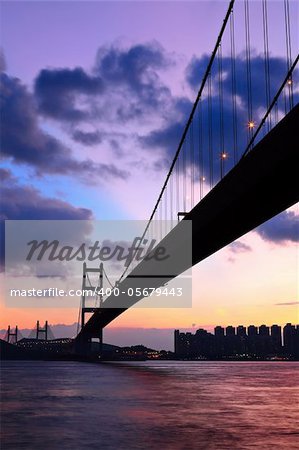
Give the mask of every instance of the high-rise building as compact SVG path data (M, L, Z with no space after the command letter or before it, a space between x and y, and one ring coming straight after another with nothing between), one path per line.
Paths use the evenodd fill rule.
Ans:
M237 350L238 354L242 354L243 355L247 353L247 340L246 327L242 326L244 325L239 325L237 328Z
M248 328L248 336L257 336L258 334L258 330L257 326L251 325Z
M214 335L218 337L224 337L224 328L220 326L216 326L214 329Z
M248 327L248 335L247 342L248 354L251 356L256 356L258 352L258 348L257 350L258 344L258 330L257 326L251 325L249 326Z
M258 340L257 351L257 355L261 357L265 357L268 355L273 353L271 343L269 326L267 326L263 324L259 326Z
M269 336L270 334L269 327L263 324L263 326L262 324L259 328L259 335L262 336Z
M281 353L282 347L282 342L281 327L275 324L271 326L271 339L273 352L274 354L278 354Z
M236 336L235 327L231 326L227 326L226 329L226 336L225 347L227 356L234 356L238 354L239 353L237 337Z
M195 334L194 339L193 353L198 356L201 357L215 357L215 336L203 329L198 329Z
M193 335L189 332L185 333L180 333L179 330L175 330L175 335L174 333L175 341L175 351L176 355L181 356L188 356L186 357L192 356L191 353L191 348L193 339Z
M289 355L294 355L296 351L296 343L297 339L296 338L297 336L296 327L290 323L288 323L284 326L283 331L283 340L284 350L286 354L286 355L291 356Z
M227 326L226 329L226 336L235 336L235 327L231 326Z
M174 333L174 351L176 355L179 355L180 353L180 332L179 330L175 330Z
M220 326L216 326L214 330L215 342L215 351L216 357L220 358L226 355L225 349L225 337L224 328Z
M244 337L246 336L246 327L242 326L244 325L239 325L237 328L237 336Z

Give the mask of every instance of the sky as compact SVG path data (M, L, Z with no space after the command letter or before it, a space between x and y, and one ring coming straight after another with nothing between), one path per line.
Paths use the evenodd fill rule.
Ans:
M226 1L105 2L53 1L1 1L1 58L2 158L1 177L3 181L2 219L146 220L149 216L166 175L169 162L195 96L207 56L211 53L228 5ZM111 323L109 328L114 330L113 343L122 344L125 328L130 329L130 336L143 339L140 329L155 329L158 336L161 329L211 328L215 325L262 324L298 322L298 283L297 272L298 210L294 206L256 230L246 235L193 268L192 308L180 309L133 308ZM37 319L55 324L73 324L77 319L77 308L8 308L2 295L0 329L17 323L20 328L32 328ZM271 50L274 77L278 73L285 50L278 19L281 15L281 1L269 2ZM260 75L258 55L262 52L261 36L257 35L254 45L253 61ZM291 29L293 38L298 9L292 1ZM251 7L251 22L259 20L260 9ZM170 345L162 332L159 344ZM241 32L241 24L236 19L236 35ZM237 54L243 50L237 38ZM293 39L295 54L298 41ZM173 124L179 125L173 133Z

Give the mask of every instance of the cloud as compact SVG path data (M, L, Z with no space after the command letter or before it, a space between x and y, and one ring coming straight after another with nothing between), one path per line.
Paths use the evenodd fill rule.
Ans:
M201 167L200 167L198 155L199 143L199 134L198 115L196 111L194 123L193 124L193 147L196 151L197 156L193 159L191 148L190 128L184 143L185 163L187 168L194 164L195 168L200 169L209 182L210 164L209 146L212 148L212 154L214 182L220 177L220 157L222 146L223 145L225 150L229 149L228 153L228 157L225 163L225 172L228 172L234 165L233 149L234 147L234 138L232 126L232 111L229 103L224 103L222 110L221 110L218 96L213 98L212 121L212 137L210 142L209 126L208 103L207 98L203 98L201 105L202 109L201 122L201 139L202 145L201 150L202 158ZM151 131L147 134L139 137L140 144L145 148L159 148L165 150L167 156L172 159L178 147L186 123L192 108L192 102L187 99L178 98L173 100L173 110L179 120L172 122L170 120L162 127ZM246 112L243 108L239 108L236 120L238 132L238 148L245 150L247 141ZM223 119L223 127L225 131L223 135L223 144L221 133L220 120L221 114ZM183 167L181 163L181 172Z
M230 256L228 256L227 261L234 264L237 261L235 255L237 255L243 253L251 252L252 250L252 248L248 245L240 241L235 241L233 242L227 246Z
M252 248L248 245L240 241L235 241L228 246L229 251L236 254L253 251L252 250Z
M65 201L58 199L46 197L41 194L38 190L31 186L21 185L8 169L0 168L0 178L2 185L2 205L0 219L0 235L1 245L0 266L4 261L4 243L5 239L4 232L4 220L78 220L80 221L91 220L93 217L92 211L86 208L78 208ZM80 237L76 237L80 240Z
M59 220L88 220L92 218L92 214L91 210L84 208L77 208L66 202L58 199L45 197L36 189L30 186L20 185L15 177L13 177L10 171L6 169L0 169L0 178L3 184L2 191L2 203L1 220Z
M88 146L91 146L102 142L102 137L99 131L89 132L87 132L79 130L75 130L73 133L72 138L76 141Z
M219 94L218 65L214 64L211 74L211 116L209 112L209 105L207 93L208 87L204 89L200 104L197 108L193 122L193 140L195 149L199 148L199 135L201 136L202 150L201 148L202 162L200 163L199 158L195 158L195 166L199 168L199 163L201 171L209 182L209 167L210 161L209 148L212 149L213 172L214 184L220 177L220 153L226 150L228 157L225 161L225 174L234 166L234 151L238 152L239 158L246 148L249 136L247 123L252 119L257 125L266 111L266 93L264 75L264 56L252 53L251 62L252 88L252 101L253 117L249 118L247 105L248 97L246 76L247 70L245 54L241 53L235 59L236 75L236 117L233 116L232 95L232 70L230 57L223 57L222 61L223 73L223 93L222 98ZM165 150L168 155L172 157L177 148L181 138L183 130L192 108L192 102L186 98L173 98L170 104L177 116L174 120L173 115L169 115L169 120L159 127L139 137L139 141L144 148L160 148ZM194 91L198 90L210 58L208 55L203 55L199 58L192 58L186 69L186 81ZM286 59L278 57L271 57L269 62L271 73L271 99L276 93L287 73ZM191 134L190 129L185 140L185 159L187 167L191 165L192 159L190 148ZM294 93L294 103L299 99L298 93ZM236 137L234 134L233 121L236 126ZM284 105L279 104L278 108L284 109ZM212 132L210 136L209 130L211 126ZM201 125L199 130L199 120Z
M252 53L251 58L251 73L253 110L266 105L265 69L264 56ZM193 89L198 90L202 78L206 69L209 59L209 55L204 55L199 58L193 57L186 69L186 80ZM276 93L287 73L287 64L285 58L270 56L269 63L271 76L270 87L270 97L272 98ZM247 65L245 53L241 53L236 56L235 61L236 89L236 94L243 102L247 102ZM231 57L222 57L223 81L223 87L224 95L231 96L232 70ZM218 83L218 72L212 69L212 82Z
M94 69L94 73L103 80L105 87L105 94L97 106L98 115L103 120L112 119L121 123L126 123L134 121L145 121L152 120L151 116L154 111L156 117L164 112L171 98L171 93L168 87L161 81L160 72L165 70L174 63L174 58L168 54L160 44L155 41L147 43L135 45L128 48L123 48L113 45L99 48L97 54Z
M34 91L37 101L39 112L43 115L61 122L66 122L73 127L77 124L99 119L102 123L111 124L111 119L124 123L146 115L149 109L162 109L170 95L169 89L161 82L158 72L167 68L173 63L173 58L168 55L161 45L156 42L151 42L146 44L140 44L124 49L114 45L99 48L96 57L93 73L89 74L80 67L74 69L62 68L42 69L35 79ZM71 136L76 140L86 137L75 133ZM96 138L94 141L89 140L87 145L98 144Z
M168 119L165 125L161 128L152 130L147 134L139 137L140 144L145 148L164 148L169 156L173 156L177 148L183 132L186 121L190 114L193 104L187 97L173 97L169 103L169 110Z
M278 306L288 306L299 305L299 302L297 301L293 301L295 302L288 302L276 303L273 305Z
M168 88L161 85L157 71L169 67L173 62L169 55L168 56L162 46L156 42L150 42L152 43L135 45L128 49L121 49L114 46L108 47L102 47L98 50L95 67L95 72L103 78L107 84L118 86L122 86L126 85L130 90L144 100L154 105L157 99L157 95Z
M84 160L80 161L74 158L71 151L57 139L43 131L39 126L37 113L33 97L18 79L9 77L5 73L1 73L0 77L1 89L2 93L1 100L2 133L1 138L2 155L18 164L25 164L35 169L37 175L49 174L74 175L87 183L93 180L115 178L126 179L129 174L124 171L119 169L112 164L96 163L90 160Z
M292 211L285 211L266 222L260 226L255 230L265 241L270 241L275 243L280 244L284 243L288 241L295 242L299 242L299 216Z
M91 76L84 71L80 66L73 69L64 68L54 69L45 69L41 70L36 79L34 88L39 110L43 115L59 120L65 121L76 122L88 119L90 116L90 111L81 106L76 106L81 96L94 96L102 93L104 89L102 80L98 77Z
M6 63L5 56L3 50L4 49L0 49L0 72L2 72L6 70Z
M183 132L183 123L173 123L163 128L156 130L151 131L150 133L144 136L141 136L139 140L144 147L153 148L162 147L169 151L167 153L174 153L177 147Z

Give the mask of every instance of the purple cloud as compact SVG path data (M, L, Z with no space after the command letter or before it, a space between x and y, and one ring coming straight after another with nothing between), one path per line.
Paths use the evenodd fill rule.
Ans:
M2 153L3 157L8 158L19 164L25 164L35 169L37 175L49 174L74 175L84 181L90 183L90 180L95 180L115 178L127 179L129 173L120 169L112 164L96 163L91 160L86 160L80 161L74 158L70 149L65 146L57 139L44 132L39 126L37 113L34 99L23 84L18 79L9 77L5 73L1 73L0 77L2 96L1 100L2 134L1 139Z
M1 243L0 266L2 266L4 259L4 220L90 220L93 218L92 211L86 208L78 208L65 201L58 199L45 197L36 189L31 186L20 185L16 179L9 170L0 168L0 180L2 184L2 206L0 218L0 237Z
M36 189L30 186L26 186L20 185L15 177L14 178L9 170L0 168L0 179L2 183L2 203L1 220L7 220L9 219L18 220L89 220L93 217L91 210L84 208L77 208L66 202L59 199L45 197Z
M278 244L287 242L288 241L295 242L299 242L299 216L292 211L285 211L266 222L260 226L255 230L264 240L273 242Z
M35 94L37 99L39 112L46 116L59 120L65 121L76 122L86 120L90 117L90 112L76 105L79 96L94 96L102 93L104 89L102 80L98 77L90 76L79 66L74 69L63 68L55 69L43 69L38 75L35 81Z
M262 55L253 54L251 58L251 68L252 96L253 110L266 105L266 99L264 56ZM199 58L194 57L186 68L186 80L193 89L198 90L202 78L206 69L209 59L209 55L204 55ZM273 98L281 84L287 72L287 63L285 58L273 56L269 58L269 62L271 77L270 88L271 90L270 97ZM236 56L235 63L236 89L236 93L242 101L247 102L247 70L246 55L242 53ZM231 97L232 69L230 57L222 57L222 67L224 76L223 79L223 90L224 96ZM218 82L218 72L212 70L212 79L215 84Z
M67 124L71 129L71 135L73 139L87 145L91 145L100 143L97 137L83 134L77 129L73 130L77 124L87 122L94 119L101 121L102 125L120 122L124 123L144 117L153 112L162 114L171 98L170 89L160 80L159 72L173 64L173 57L169 56L160 44L156 42L132 46L127 49L122 49L115 46L100 47L97 53L93 74L89 74L80 67L73 69L62 68L54 69L44 69L36 76L34 91L40 113L45 116Z
M171 58L168 56L162 46L156 42L145 44L141 44L133 46L127 50L123 50L116 47L102 47L98 50L95 68L95 72L103 78L107 84L122 85L126 85L133 92L150 102L155 102L157 95L157 91L167 89L160 84L157 71L168 67L172 62Z
M252 248L248 245L240 241L235 241L228 246L228 249L233 253L237 254L241 253L248 252L252 251Z
M99 131L89 132L83 131L78 129L74 131L72 136L73 140L74 140L88 146L92 146L94 145L102 142L102 137Z

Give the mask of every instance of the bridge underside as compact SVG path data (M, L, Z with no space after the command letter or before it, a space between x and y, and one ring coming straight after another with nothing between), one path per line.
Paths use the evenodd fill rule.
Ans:
M299 160L299 104L248 153L186 216L184 220L192 220L192 265L196 264L294 204L299 200L298 179L297 171ZM122 313L129 308L116 308L111 306L117 305L117 299L113 295L105 301L105 307L91 317L77 337L78 340L96 336L98 332ZM140 297L132 297L130 301L132 305L140 300ZM126 284L126 290L130 284L130 279L126 278L122 283ZM170 234L175 237L176 226Z

